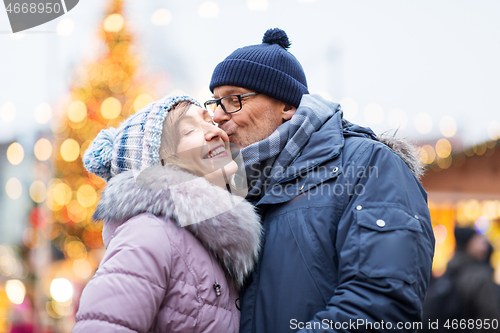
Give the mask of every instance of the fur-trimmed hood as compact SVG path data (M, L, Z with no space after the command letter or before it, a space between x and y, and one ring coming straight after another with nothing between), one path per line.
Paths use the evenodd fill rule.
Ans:
M377 137L378 140L386 145L394 151L397 155L401 157L415 176L420 180L424 174L425 170L422 162L417 148L407 140L394 137L395 136L382 135Z
M257 259L262 231L262 226L253 206L240 197L234 195L223 189L213 185L203 178L198 177L178 168L170 166L154 166L139 172L128 171L117 175L110 180L103 192L93 217L96 220L104 220L103 235L104 244L107 246L116 227L136 215L147 212L160 217L171 220L179 226L184 227L198 239L206 249L212 252L218 259L226 271L241 285L244 279L252 270Z

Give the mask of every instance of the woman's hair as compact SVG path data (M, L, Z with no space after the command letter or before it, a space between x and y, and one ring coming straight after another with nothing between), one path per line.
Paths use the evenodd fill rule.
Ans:
M179 125L183 117L186 113L193 103L185 101L174 106L168 113L164 121L160 151L160 157L162 164L167 163L177 166L199 176L203 176L203 174L192 165L185 162L177 153L177 147L180 141Z

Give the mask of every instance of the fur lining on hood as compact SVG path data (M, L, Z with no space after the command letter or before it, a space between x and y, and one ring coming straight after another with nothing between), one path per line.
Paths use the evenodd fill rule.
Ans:
M154 166L139 172L129 171L118 174L109 181L103 192L99 203L93 217L96 220L105 220L105 226L116 226L139 214L147 212L166 219L170 219L180 226L184 227L200 240L204 247L216 256L226 271L241 285L244 279L252 270L257 259L260 248L260 240L262 233L262 226L253 206L240 197L234 195L223 189L211 184L206 180L173 166ZM103 238L109 237L103 229ZM109 242L105 238L105 245Z
M420 159L420 155L417 149L414 145L407 141L403 139L399 139L393 136L387 135L382 135L377 137L378 140L386 145L394 151L397 155L401 157L419 181L424 174L425 170L422 162Z

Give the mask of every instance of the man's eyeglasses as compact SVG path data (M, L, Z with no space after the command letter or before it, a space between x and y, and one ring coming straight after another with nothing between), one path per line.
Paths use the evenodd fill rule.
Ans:
M225 96L219 99L209 100L204 103L206 110L213 114L219 105L221 106L224 112L229 114L234 113L241 110L242 106L242 98L253 96L259 94L258 92L253 92L251 93Z

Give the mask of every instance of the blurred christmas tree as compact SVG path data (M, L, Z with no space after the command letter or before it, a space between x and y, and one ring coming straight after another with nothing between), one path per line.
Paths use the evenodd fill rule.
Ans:
M45 203L53 217L49 227L54 261L47 275L51 279L62 277L72 282L76 290L72 304L47 302L47 311L53 318L69 315L63 306L69 306L74 311L80 290L96 269L102 254L101 224L94 224L91 219L100 192L106 183L100 178L88 173L84 168L81 157L99 131L110 126L117 127L128 116L154 100L150 94L152 82L139 73L138 68L139 60L131 51L133 38L127 30L127 25L122 15L123 5L122 0L111 0L106 10L105 18L99 31L100 55L97 61L83 65L75 70L70 89L70 95L62 107L61 117L52 128L55 139L53 145L54 153L53 178L47 186L47 197ZM45 291L48 286L41 286Z

